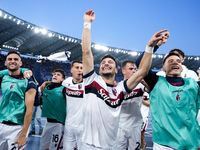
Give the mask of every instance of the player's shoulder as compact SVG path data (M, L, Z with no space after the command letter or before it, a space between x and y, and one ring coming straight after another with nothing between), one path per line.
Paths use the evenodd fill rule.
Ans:
M66 84L71 84L73 79L73 77L69 77L65 79L62 83L63 86L68 85Z

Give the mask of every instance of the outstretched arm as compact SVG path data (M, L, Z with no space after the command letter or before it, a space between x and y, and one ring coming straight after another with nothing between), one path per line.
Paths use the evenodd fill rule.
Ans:
M83 75L85 75L90 72L94 69L93 60L93 56L91 50L91 24L95 19L95 15L93 10L88 10L90 11L85 12L84 17L84 25L82 39L82 47L83 63Z
M168 37L164 34L161 34L166 31L168 30L166 29L155 33L152 37L148 43L146 47L146 49L143 56L141 61L137 72L130 77L127 81L127 86L129 90L131 90L136 87L139 82L141 82L141 81L148 73L152 62L152 58L153 50L155 46L158 42L160 40L162 40L164 43Z

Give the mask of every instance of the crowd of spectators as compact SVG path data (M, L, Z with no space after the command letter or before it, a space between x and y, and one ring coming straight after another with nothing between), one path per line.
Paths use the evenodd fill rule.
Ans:
M45 81L49 81L52 77L52 73L55 69L59 68L64 70L66 74L66 78L67 77L71 76L70 69L70 65L71 63L67 61L65 62L53 61L45 60L47 61L43 61L43 63L41 65L41 69L40 71L42 75L42 77ZM22 57L22 60L23 64L21 68L27 68L31 70L33 70L34 65L36 61L36 59L34 58L27 57ZM0 65L0 70L7 69L4 65L4 64L6 57L5 55L1 54L0 55L0 63L3 65ZM116 77L116 82L123 80L123 76L120 69L119 69L118 73ZM95 70L98 74L99 70L99 67L95 66Z

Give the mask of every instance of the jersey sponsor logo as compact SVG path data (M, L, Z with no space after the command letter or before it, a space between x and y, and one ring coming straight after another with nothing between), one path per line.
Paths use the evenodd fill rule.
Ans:
M143 92L144 93L141 88L137 89L132 90L132 92L131 93L127 93L124 97L124 100L127 100L132 98L137 97L143 96Z
M176 90L171 93L175 93L178 92L176 93L183 92L183 90L182 90Z
M102 99L106 104L113 108L115 108L121 105L122 102L124 97L124 94L121 90L121 93L117 94L117 90L116 89L116 94L115 98L110 98L109 93L109 92L102 87L95 81L94 80L91 84L86 86L85 89L85 93L87 94L91 93L95 94L98 98ZM113 93L112 93L113 95L115 94Z
M82 99L83 95L83 90L73 90L69 88L65 87L67 96L77 97L81 97Z
M109 96L108 92L104 89L100 89L98 92L106 103L111 106L119 106L120 105L122 101L121 101L120 97L118 97L115 99L111 99ZM115 95L117 92L116 90L116 92Z
M13 89L14 85L12 85L11 84L10 89Z

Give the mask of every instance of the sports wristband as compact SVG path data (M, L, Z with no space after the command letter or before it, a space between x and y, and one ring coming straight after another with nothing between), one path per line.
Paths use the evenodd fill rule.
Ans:
M91 28L91 23L87 22L84 22L84 28L92 29Z
M149 53L153 53L154 47L148 46L146 46L145 52Z

